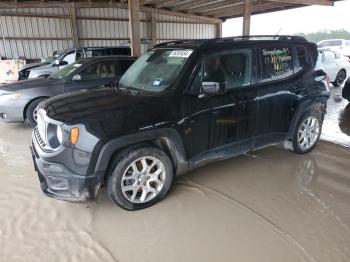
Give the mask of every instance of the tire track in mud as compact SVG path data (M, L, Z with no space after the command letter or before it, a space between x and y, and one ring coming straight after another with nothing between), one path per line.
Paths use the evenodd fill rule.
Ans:
M108 249L102 246L94 237L93 233L90 231L92 218L90 211L85 208L83 217L74 217L69 206L71 204L61 203L58 205L52 205L52 200L48 199L40 199L33 194L32 188L25 188L21 187L9 192L6 188L0 192L0 205L1 209L0 224L0 261L14 261L18 262L43 261L74 262L87 261L91 262L96 261L113 262L117 260ZM32 202L27 200L32 198ZM70 209L67 213L67 207Z
M277 225L272 221L266 217L259 213L242 202L231 197L224 193L220 192L205 185L202 185L186 177L187 178L181 181L176 181L176 184L182 185L190 188L194 187L200 190L204 190L215 195L231 204L233 204L248 211L251 214L258 218L259 220L272 227L278 234L287 239L287 241L297 248L297 249L301 251L305 260L311 262L319 262L311 253L306 250L306 248L287 232ZM206 195L203 192L202 195Z

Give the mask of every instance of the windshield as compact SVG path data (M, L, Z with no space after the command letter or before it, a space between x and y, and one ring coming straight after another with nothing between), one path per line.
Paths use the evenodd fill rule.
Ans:
M70 75L72 73L83 64L77 62L66 66L62 69L51 74L49 78L52 79L64 79Z
M66 51L67 50L64 50L57 52L55 55L47 57L42 59L42 62L47 63L52 63L63 55Z
M119 84L120 88L127 87L153 92L161 92L173 84L178 76L184 65L193 51L190 49L158 49L156 50L152 50L145 53L130 67L120 80Z

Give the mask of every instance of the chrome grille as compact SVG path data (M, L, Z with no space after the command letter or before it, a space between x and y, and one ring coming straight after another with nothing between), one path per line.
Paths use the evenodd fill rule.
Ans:
M45 148L46 146L46 144L41 136L37 125L34 129L34 134L37 141L42 148Z

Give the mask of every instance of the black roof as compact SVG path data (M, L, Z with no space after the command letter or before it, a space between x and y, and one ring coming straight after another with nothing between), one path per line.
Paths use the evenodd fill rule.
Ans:
M83 64L92 62L108 60L135 60L138 58L136 57L124 55L115 55L113 56L96 56L83 59L76 61L78 62L82 62Z
M253 42L264 41L273 42L277 41L282 42L291 42L306 43L308 42L305 38L300 36L280 35L255 35L251 36L228 37L224 38L202 39L189 39L179 40L161 43L154 47L179 47L204 48L213 47L219 45L236 43L245 42Z

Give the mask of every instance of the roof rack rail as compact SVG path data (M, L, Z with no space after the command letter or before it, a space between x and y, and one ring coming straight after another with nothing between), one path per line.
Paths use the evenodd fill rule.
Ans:
M252 35L250 36L237 36L233 37L217 38L211 40L216 41L232 41L238 40L236 41L253 40L272 40L295 41L306 41L306 39L305 38L301 36L285 35Z
M184 39L180 40L169 41L161 43L160 43L154 46L154 47L158 47L163 46L172 45L188 43L199 42L205 40L210 40L208 39Z
M155 47L167 46L172 45L190 43L199 43L197 44L206 43L217 43L221 42L238 41L259 40L266 40L270 41L272 40L279 41L277 40L284 41L298 41L305 42L307 41L304 37L300 36L284 35L253 35L249 36L244 36L226 37L222 38L202 39L189 39L177 40L165 42L155 45Z

